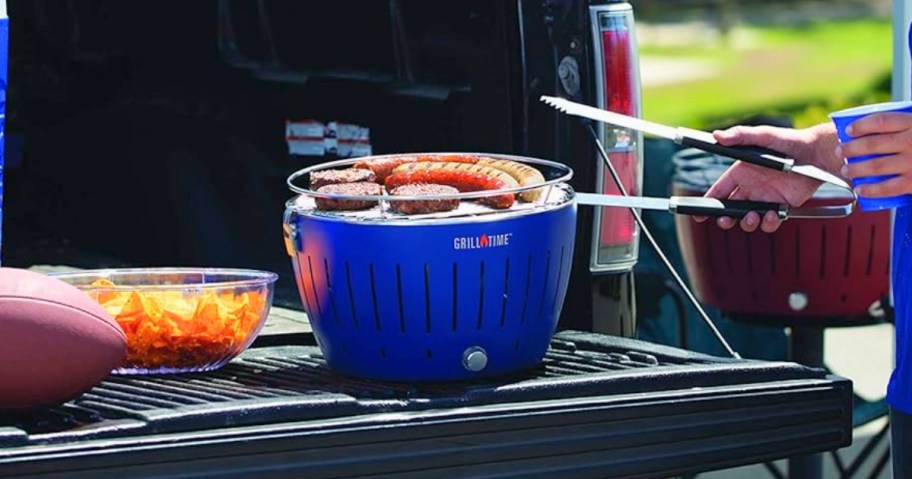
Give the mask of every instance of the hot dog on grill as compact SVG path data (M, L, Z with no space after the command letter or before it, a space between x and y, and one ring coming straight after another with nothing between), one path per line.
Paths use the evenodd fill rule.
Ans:
M386 177L390 175L394 168L408 161L414 161L413 157L398 156L396 157L380 158L361 160L355 163L354 168L363 169L369 169L375 174L377 182L382 183L385 181Z
M425 170L430 171L438 170L453 171L463 171L492 177L501 180L506 184L508 188L514 188L519 187L519 183L508 173L497 168L477 164L450 162L417 162L413 163L402 164L394 169L392 173L400 173Z
M473 155L461 154L427 154L425 155L415 155L416 162L438 162L461 163L467 163L472 164L477 163L479 158Z
M376 176L377 183L383 183L387 177L399 166L404 164L420 162L475 163L479 158L470 155L452 154L447 155L406 155L383 158L366 159L356 162L353 168L366 169L370 169Z
M394 169L393 174L386 178L385 185L388 191L405 184L432 183L451 186L462 192L470 192L486 190L494 190L519 187L518 183L509 175L502 171L489 167L464 163L457 163L424 162L404 164ZM497 208L510 208L516 199L512 192L489 197L479 198L478 202Z
M480 157L476 164L495 168L501 170L507 173L517 181L520 185L525 186L544 183L545 179L541 172L535 168L512 160L497 159L486 157ZM529 202L537 200L541 196L543 189L539 188L521 192L517 195L523 200Z

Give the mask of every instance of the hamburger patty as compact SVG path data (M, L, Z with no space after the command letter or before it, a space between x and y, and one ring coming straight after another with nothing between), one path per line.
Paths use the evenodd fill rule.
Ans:
M310 189L316 191L323 186L334 184L369 182L376 182L376 176L374 172L368 169L352 168L341 169L318 171L310 172Z
M320 187L316 191L320 193L333 194L358 195L382 195L382 189L379 184L366 182L355 182L353 183L331 184ZM364 200L353 200L333 199L314 197L317 208L323 210L361 210L368 209L378 204L378 201Z
M424 214L428 213L450 211L456 209L459 205L460 199L430 199L428 200L420 200L390 201L390 209L397 212L405 214ZM414 196L456 194L460 191L450 186L435 184L407 184L395 188L390 191L391 196Z

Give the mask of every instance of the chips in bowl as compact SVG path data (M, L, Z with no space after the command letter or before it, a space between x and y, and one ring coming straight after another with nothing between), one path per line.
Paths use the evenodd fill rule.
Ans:
M239 270L171 270L152 270L143 270L148 275L157 271L161 274L144 282L137 269L128 274L107 271L103 274L88 272L56 274L58 278L76 285L99 303L118 323L127 335L128 350L124 364L113 372L124 374L145 374L201 371L217 369L248 347L261 329L271 304L274 274ZM255 275L249 278L239 277L245 275Z

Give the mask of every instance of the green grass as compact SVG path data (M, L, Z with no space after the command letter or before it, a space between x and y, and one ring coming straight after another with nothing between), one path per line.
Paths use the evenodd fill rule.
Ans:
M744 46L718 47L694 46L662 47L641 43L640 54L643 59L654 57L692 58L712 62L719 70L714 77L669 85L643 86L643 116L654 121L697 128L708 128L740 121L747 117L760 114L785 114L791 116L798 126L825 121L829 110L857 104L888 99L889 81L884 91L884 80L889 78L892 60L892 28L889 20L867 20L813 23L794 28L741 26L735 33L735 38L748 38Z

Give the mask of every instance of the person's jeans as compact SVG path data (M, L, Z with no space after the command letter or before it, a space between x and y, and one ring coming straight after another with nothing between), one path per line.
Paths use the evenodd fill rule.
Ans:
M891 408L890 417L890 424L892 440L891 452L893 467L893 479L912 479L912 416L903 413Z

